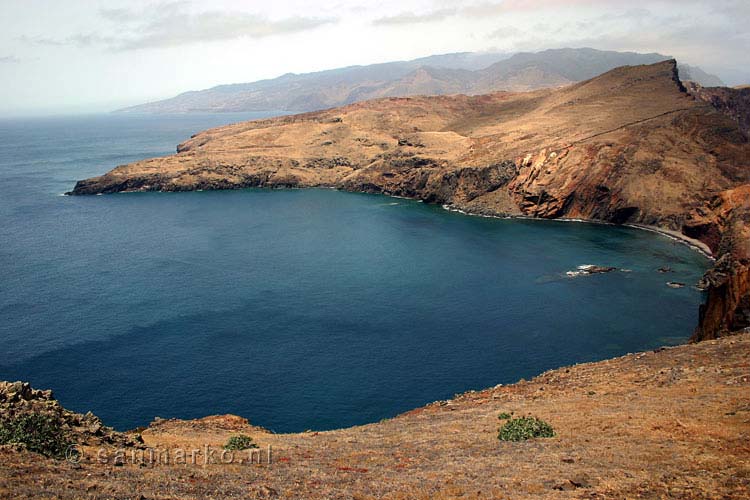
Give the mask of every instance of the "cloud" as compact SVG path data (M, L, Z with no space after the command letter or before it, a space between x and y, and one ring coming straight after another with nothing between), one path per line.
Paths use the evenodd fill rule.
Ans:
M62 46L67 44L66 41L42 37L33 37L25 35L17 37L17 40L23 43L36 45L57 46Z
M511 25L507 25L496 29L489 34L487 38L494 39L498 39L515 38L521 36L524 32L516 26Z
M114 46L122 42L122 38L112 37L106 37L94 33L73 35L60 39L56 39L44 37L37 37L21 36L17 38L19 41L30 44L37 45L58 47L71 46L81 47L104 46Z
M578 6L593 5L610 2L615 0L505 0L501 2L486 2L470 3L459 8L441 8L417 14L413 12L406 11L392 16L383 17L373 20L372 25L402 25L424 23L443 20L447 18L459 16L470 18L481 18L492 17L515 11L530 11L537 9L561 8Z
M414 24L442 20L449 17L461 17L473 19L480 19L516 13L532 13L541 15L554 11L572 11L572 10L621 8L627 5L620 0L504 0L499 2L488 1L468 2L459 8L440 8L418 14L406 11L392 16L375 19L372 24L379 25ZM738 13L744 13L748 8L745 4L747 0L723 0L716 3L715 9L730 9ZM659 0L659 4L701 5L706 0ZM645 9L632 8L633 11L645 11ZM647 5L653 2L641 2ZM633 4L638 5L637 0Z
M424 23L443 20L449 17L459 16L480 18L490 16L494 16L511 11L554 6L563 3L574 4L591 2L595 0L570 0L563 2L556 0L526 0L522 1L506 0L500 3L494 2L485 2L473 3L457 8L441 8L417 14L413 12L405 11L396 15L378 18L373 21L373 25L400 25Z
M167 47L199 42L208 42L246 37L253 38L260 38L277 35L294 33L312 29L334 21L330 19L295 17L272 21L262 17L243 13L229 13L212 11L199 14L177 13L173 16L156 18L143 25L136 26L131 36L126 37L113 44L114 48L123 50Z
M0 64L14 64L22 62L20 61L22 60L15 56L0 56Z
M374 20L373 25L400 25L422 23L440 21L457 14L457 9L440 9L422 14L416 14L412 12L405 12L392 16L382 17Z
M117 51L174 47L188 44L246 38L261 38L279 35L296 33L312 29L337 21L333 18L317 18L296 16L280 19L273 19L250 13L212 10L197 12L192 11L190 2L179 1L152 5L143 12L127 8L112 8L99 10L100 18L116 26L107 33L119 33L114 36L106 36L95 32L72 35L63 39L37 38L24 38L33 43L47 45L70 45L80 47L102 47Z
M107 20L114 22L132 22L138 20L140 15L138 12L132 9L124 8L104 8L99 10L100 16ZM161 9L171 4L163 4L155 6L156 9Z

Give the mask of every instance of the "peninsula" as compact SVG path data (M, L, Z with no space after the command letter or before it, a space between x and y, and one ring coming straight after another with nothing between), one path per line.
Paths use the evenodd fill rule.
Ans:
M484 215L570 218L645 225L702 242L718 259L701 284L709 292L693 340L709 339L750 326L750 290L748 276L750 249L750 155L744 107L740 89L725 89L735 97L720 99L707 90L688 92L679 77L676 61L670 60L648 65L620 67L592 79L566 87L522 93L499 92L476 96L459 95L378 99L327 110L235 124L201 132L178 146L176 155L122 165L101 176L79 181L70 194L78 195L141 191L181 191L259 187L324 187L408 197Z

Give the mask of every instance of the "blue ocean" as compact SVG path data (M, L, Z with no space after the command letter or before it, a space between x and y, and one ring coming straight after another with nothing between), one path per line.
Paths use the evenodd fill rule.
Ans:
M507 220L467 216L410 200L326 190L260 190L178 193L138 193L82 197L61 196L78 180L103 173L116 165L173 152L177 144L202 129L259 116L222 114L173 116L108 115L0 120L0 380L27 380L38 388L51 388L63 405L78 412L93 411L107 424L122 430L148 424L155 416L189 418L232 412L277 432L329 429L377 421L456 393L529 378L551 368L686 342L696 324L702 293L691 287L711 263L697 252L660 235L624 227L555 221ZM586 263L628 270L573 278L565 273ZM678 290L665 285L668 280L689 284ZM656 272L662 266L672 267L673 273Z

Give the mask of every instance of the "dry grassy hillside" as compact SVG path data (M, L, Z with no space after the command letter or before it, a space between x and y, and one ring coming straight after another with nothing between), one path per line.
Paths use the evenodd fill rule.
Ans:
M469 393L414 410L393 419L364 426L325 432L273 434L248 424L244 418L230 416L210 417L194 421L158 420L141 433L147 450L172 450L171 461L152 460L137 443L125 445L120 465L116 465L116 445L92 442L88 434L80 464L45 458L33 453L0 447L0 498L136 498L161 499L250 498L420 499L467 498L517 499L522 498L748 498L750 486L750 333L728 338L554 370L526 382ZM498 441L501 412L540 417L554 427L555 437L519 442ZM238 433L251 436L263 452L261 465L247 463L248 456L237 454L235 463L221 463L221 446ZM194 461L177 459L177 450L201 450ZM218 451L207 465L206 444ZM271 464L265 459L268 445L272 447Z
M445 96L383 99L325 111L232 125L202 132L179 146L177 155L122 166L101 177L80 182L74 194L140 190L185 190L258 186L330 186L418 197L435 202L491 208L502 200L501 211L546 216L567 215L669 224L678 229L688 211L720 191L750 180L750 145L732 126L731 120L683 91L672 61L652 65L620 68L594 79L559 90L517 94L499 93L480 96Z

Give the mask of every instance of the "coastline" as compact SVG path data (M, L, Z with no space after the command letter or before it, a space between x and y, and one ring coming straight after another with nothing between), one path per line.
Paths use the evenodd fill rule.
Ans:
M636 223L628 223L618 224L603 220L580 218L559 217L555 218L547 218L515 214L511 214L496 212L483 212L470 210L446 203L441 204L428 202L420 198L392 194L385 192L374 192L362 190L352 190L332 185L325 185L311 186L299 185L282 187L266 186L259 186L240 189L254 189L271 190L287 189L291 190L308 189L321 189L341 191L350 193L382 195L390 198L408 200L426 204L439 205L446 211L459 213L463 215L478 217L503 219L538 220L565 222L571 222L628 227L659 234L679 243L683 244L698 252L712 262L717 261L709 246L699 240L687 236L678 231L651 225ZM124 194L150 192L166 193L175 191L155 190L151 191L135 190L128 190L109 194ZM61 196L73 196L73 190L58 195ZM205 189L196 189L183 192L203 192ZM212 191L222 191L226 189L216 189ZM96 193L100 196L105 193Z
M136 481L148 497L156 496L169 484L177 496L198 498L219 483L240 496L250 491L263 499L270 490L278 497L345 498L341 493L373 498L403 495L419 497L426 481L436 485L431 498L485 498L470 492L482 492L492 498L504 498L511 491L514 498L557 497L567 490L605 497L666 496L699 490L741 497L749 483L732 480L744 476L747 451L738 437L747 430L747 410L741 403L749 383L741 362L750 350L750 333L722 339L657 348L596 361L561 366L513 383L458 393L449 399L432 402L378 422L331 430L276 434L254 426L244 418L230 415L210 416L192 420L158 419L144 429L121 434L126 437L138 436L146 449L175 449L175 442L188 449L221 448L231 436L241 433L251 436L263 450L274 448L274 464L252 465L253 482L247 482L248 465L160 463L124 462L115 467L95 461L99 449L113 457L115 445L84 445L84 461L71 468L26 452L4 452L8 479L0 489L0 496L11 490L32 496L48 490L89 495L87 488L125 496ZM524 444L498 442L499 414L509 413L540 417L554 427L555 437ZM657 227L573 218L548 218L485 212L474 213L452 205L440 205L443 210L487 218L555 221L627 226L660 234L713 258L691 239ZM335 188L346 192L383 195L420 203L423 199ZM173 481L186 470L202 481ZM43 485L22 479L32 473L43 479ZM127 445L127 455L138 447ZM612 469L622 473L612 480ZM710 469L703 463L712 460Z
M677 231L655 226L633 223L623 224L623 225L629 227L657 233L679 242L685 244L704 255L707 258L713 262L715 262L716 258L710 248L704 243L699 240L689 237Z
M711 261L715 263L716 259L708 245L696 239L687 236L677 231L650 225L635 223L630 223L618 224L601 220L578 218L568 218L564 217L554 218L543 218L523 215L505 214L494 214L479 212L475 212L457 207L453 205L443 204L442 208L447 211L460 213L469 216L475 216L488 218L509 219L534 220L538 220L581 223L628 227L655 233L659 234L679 243L683 244L698 252Z

